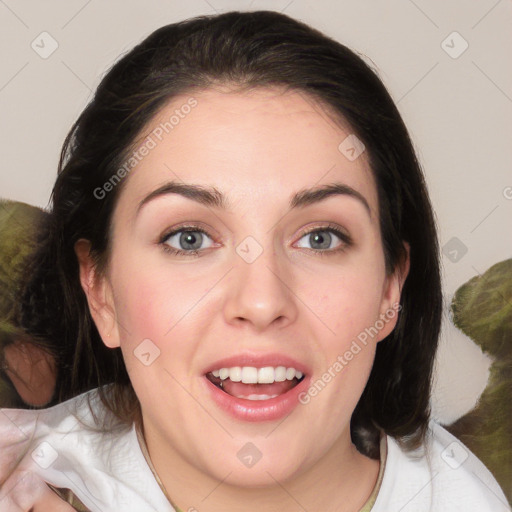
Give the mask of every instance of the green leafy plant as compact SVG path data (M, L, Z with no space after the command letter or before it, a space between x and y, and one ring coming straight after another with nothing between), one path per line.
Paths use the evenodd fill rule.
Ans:
M482 275L473 278L458 289L452 301L451 308L455 325L493 358L488 384L474 409L447 428L478 456L495 476L510 501L512 501L512 258L494 265Z

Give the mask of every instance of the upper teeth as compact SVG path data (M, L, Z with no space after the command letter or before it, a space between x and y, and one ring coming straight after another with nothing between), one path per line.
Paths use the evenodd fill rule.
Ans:
M282 382L286 380L301 379L304 374L292 367L277 366L279 367L265 367L261 368L249 367L240 367L222 368L211 372L213 376L224 380L228 378L234 382L241 382L245 384L270 384L276 382Z

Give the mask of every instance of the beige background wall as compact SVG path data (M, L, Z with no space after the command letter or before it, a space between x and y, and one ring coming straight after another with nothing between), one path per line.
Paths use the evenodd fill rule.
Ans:
M190 0L145 1L123 0L0 0L1 67L0 72L0 195L46 207L54 178L61 144L71 124L90 98L103 73L120 54L160 26L196 15L231 10L273 9L301 19L365 55L374 63L408 124L424 168L438 219L443 255L445 296L449 299L460 285L497 262L512 257L512 58L512 3L508 0L450 1L402 0L385 1L283 0ZM439 418L449 421L471 408L486 381L489 362L475 345L446 321L434 399L434 411Z

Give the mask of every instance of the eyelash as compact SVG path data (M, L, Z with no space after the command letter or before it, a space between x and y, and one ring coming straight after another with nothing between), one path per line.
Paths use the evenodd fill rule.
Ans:
M328 224L326 226L316 227L301 234L300 239L306 236L318 232L329 232L335 235L343 242L341 246L336 249L318 250L320 249L307 249L310 251L321 256L327 256L340 253L353 244L351 237L346 233L342 232L336 225ZM158 243L162 246L164 251L173 255L180 256L199 257L202 250L200 249L187 251L171 247L166 242L169 238L178 233L183 232L199 232L211 238L212 238L207 231L198 226L190 225L182 226L164 234L160 239Z
M159 242L162 246L165 252L178 256L188 256L197 257L202 250L193 250L187 251L174 248L165 243L167 240L174 235L181 232L199 232L211 238L212 238L206 231L198 226L191 225L187 226L183 226L177 229L175 229L167 233L162 236Z
M344 251L353 245L353 242L349 234L342 231L334 224L327 224L326 226L318 227L312 229L303 233L300 238L313 233L326 231L332 233L337 236L341 240L341 244L338 248L334 249L321 250L317 249L307 249L310 251L321 256L330 256L338 254Z

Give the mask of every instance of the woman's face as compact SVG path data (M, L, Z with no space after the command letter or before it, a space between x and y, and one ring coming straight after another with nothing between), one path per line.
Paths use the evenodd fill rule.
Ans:
M306 95L260 88L247 93L209 90L176 99L159 113L140 140L136 166L129 172L114 213L112 249L108 272L96 287L98 302L93 313L103 339L111 347L120 345L133 386L141 403L146 437L153 457L181 467L236 484L261 486L297 476L316 465L354 456L349 429L350 418L369 377L377 342L389 334L396 323L400 284L397 276L387 276L379 227L377 191L362 148Z

